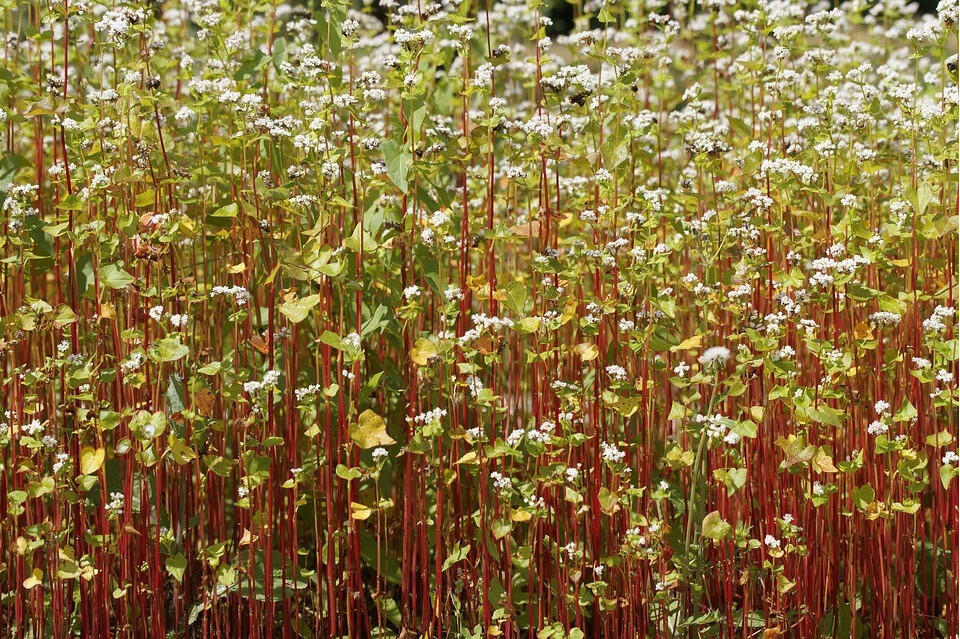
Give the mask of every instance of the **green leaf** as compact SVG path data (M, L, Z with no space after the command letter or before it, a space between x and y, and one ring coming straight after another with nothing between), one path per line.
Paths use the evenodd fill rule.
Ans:
M758 425L754 422L750 420L736 421L730 427L731 431L742 437L751 438L756 438L758 433Z
M83 201L76 194L70 194L61 200L57 207L58 209L65 210L81 210L83 207Z
M113 289L123 289L134 281L134 277L121 268L113 264L107 264L101 268L100 277L100 281L106 286Z
M384 153L388 176L391 180L403 193L407 193L408 187L407 178L412 160L412 156L406 147L402 147L392 140L387 140L381 146Z
M153 188L149 188L138 194L135 199L135 207L146 207L154 205L155 197L155 191Z
M183 577L187 566L187 561L185 557L181 552L177 554L167 558L165 564L168 571L178 583L182 582Z
M939 448L940 447L950 444L954 439L952 434L946 430L940 431L942 432L927 436L925 441L927 445Z
M918 416L917 410L909 400L905 398L900 408L893 417L893 422L910 422Z
M619 496L617 492L612 491L605 487L601 487L598 493L598 499L601 511L605 514L612 515L618 508L618 504Z
M945 490L949 488L950 483L958 474L958 469L954 466L945 464L940 466L939 474L942 486Z
M319 339L320 342L338 350L342 350L344 346L343 342L339 335L326 329L321 335Z
M176 373L170 373L168 380L168 384L164 395L170 414L181 413L185 408L185 390L181 377Z
M218 218L236 218L239 210L238 204L234 202L221 207L210 214L211 217Z
M338 477L347 481L349 481L360 478L363 474L359 468L349 468L343 464L338 464L336 467L335 472Z
M147 352L148 357L153 361L160 363L167 362L176 361L184 357L189 354L189 347L181 343L179 337L166 337L152 343Z
M525 284L519 281L512 281L504 287L505 297L506 295L505 304L515 315L524 315L528 312L527 308L528 304L529 293Z
M854 504L858 509L863 510L869 507L875 501L875 491L870 484L866 484L858 488L857 488L852 491L852 496Z
M451 552L443 563L442 568L444 572L457 563L467 557L470 551L470 545L461 545L460 542L456 542L451 550Z

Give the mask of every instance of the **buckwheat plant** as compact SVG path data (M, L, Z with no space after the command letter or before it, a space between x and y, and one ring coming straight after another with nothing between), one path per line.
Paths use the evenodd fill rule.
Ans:
M0 634L17 639L387 637L546 639L681 637L913 638L957 636L958 428L957 304L958 174L957 0L924 15L905 1L715 0L435 1L4 0L0 94Z

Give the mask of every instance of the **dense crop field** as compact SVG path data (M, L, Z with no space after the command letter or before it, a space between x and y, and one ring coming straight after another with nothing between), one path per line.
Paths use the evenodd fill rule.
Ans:
M719 638L933 638L958 634L957 135L957 0L945 0L928 16L900 0L809 4L799 0L593 0L549 7L542 0L276 4L266 1L4 0L0 89L0 636L22 639L196 637ZM549 16L567 12L573 30L561 33Z

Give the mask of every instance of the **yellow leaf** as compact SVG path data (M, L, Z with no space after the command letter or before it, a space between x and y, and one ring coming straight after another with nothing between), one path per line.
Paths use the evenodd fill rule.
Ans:
M374 513L373 509L363 504L355 502L351 502L350 506L351 508L351 518L359 520L366 520Z
M278 261L274 267L271 272L263 283L268 285L273 282L279 270L281 263Z
M676 346L669 347L671 352L676 352L686 350L691 350L698 349L701 347L704 335L700 334L686 339Z
M238 544L239 546L248 545L257 541L259 537L251 534L250 530L245 528L241 539Z
M585 342L576 345L575 350L583 361L590 361L596 358L599 353L597 346L594 344Z
M565 324L575 317L577 316L578 303L576 296L570 296L564 306L564 309L561 316L561 325Z
M751 417L758 423L763 421L765 411L763 406L756 405L758 406L751 406L749 410Z
M378 446L390 445L397 442L386 432L386 425L384 419L372 410L368 409L360 414L356 423L351 424L349 434L352 440L360 447L366 449Z
M226 272L233 274L243 273L246 268L245 264L243 262L230 266L226 267Z
M477 455L476 451L469 451L460 458L454 465L467 464L473 464L477 463Z
M521 509L511 511L511 520L515 522L523 522L528 521L532 518L532 514Z
M23 585L25 589L29 590L37 586L42 584L43 572L40 568L36 568L32 570L32 575L23 581Z
M82 474L87 475L95 474L102 467L105 457L105 450L101 448L84 447L80 453L80 469Z
M426 366L429 360L437 355L438 350L435 344L427 338L419 338L410 352L410 360L417 366Z

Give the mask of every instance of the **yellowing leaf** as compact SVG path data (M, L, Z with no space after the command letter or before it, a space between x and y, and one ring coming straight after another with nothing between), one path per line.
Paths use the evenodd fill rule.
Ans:
M417 366L424 366L428 364L429 360L437 355L438 350L435 344L427 338L419 338L409 353L411 361Z
M575 345L574 349L583 361L590 361L596 358L599 353L597 346L595 344L586 342Z
M722 518L719 512L715 510L707 514L702 521L702 536L710 539L721 540L729 536L732 530L732 526Z
M386 425L384 419L372 410L368 409L360 414L356 423L351 424L349 434L352 440L360 447L366 449L378 446L390 445L397 442L386 432Z
M350 506L351 510L351 518L358 520L366 520L373 514L374 510L368 506L355 502L351 502Z
M308 315L310 310L320 302L321 298L320 294L316 294L298 299L293 299L286 301L279 305L279 311L293 323L298 323L304 320Z
M686 339L679 344L670 347L670 351L674 352L699 349L701 347L704 335L700 334L701 335L696 335Z
M23 581L23 587L28 590L42 584L43 575L43 571L39 568L35 568L32 572L31 576L27 578Z
M520 320L516 324L516 330L522 334L526 334L536 332L539 328L541 324L540 318L536 317L527 317Z
M80 469L82 474L87 475L93 475L100 469L103 464L105 457L105 450L101 448L84 447L80 453Z

